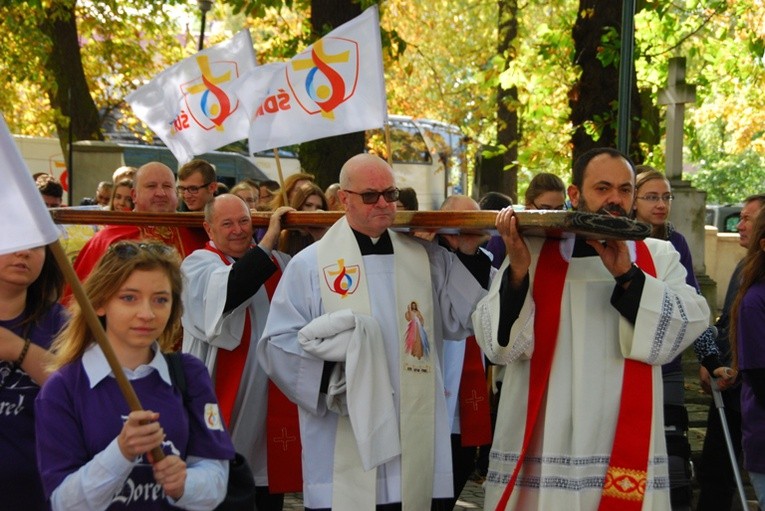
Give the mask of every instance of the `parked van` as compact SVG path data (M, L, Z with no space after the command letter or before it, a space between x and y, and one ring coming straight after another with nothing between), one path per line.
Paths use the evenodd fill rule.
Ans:
M393 166L396 182L399 188L411 187L416 191L420 209L427 210L434 210L439 208L445 197L453 193L465 193L466 164L464 135L457 126L426 119L415 119L409 116L391 115L389 121ZM278 172L273 151L263 151L253 155L253 161L271 180L279 181ZM387 159L387 150L383 128L366 131L366 150ZM300 171L300 165L297 153L286 148L280 148L279 155L283 178Z
M733 233L737 232L737 226L739 222L739 218L743 205L741 204L730 204L726 205L707 205L705 213L705 224L717 227L720 233L726 232Z
M390 115L389 122L393 167L398 188L411 187L416 191L420 209L437 210L446 197L453 193L466 193L466 159L465 137L457 126L427 119L415 119L408 116ZM105 168L103 175L80 174L74 183L68 183L68 175L57 139L41 139L37 137L15 137L31 170L50 173L61 180L66 190L77 187L71 192L76 203L82 196L88 196L100 180L109 179L111 170ZM199 156L215 165L219 181L230 186L245 178L280 181L273 151L264 151L247 157L246 140L233 145L238 152L213 151ZM120 153L120 164L138 167L149 161L161 161L174 170L178 168L177 160L164 145L146 145L139 142L133 134L106 133L111 146L113 152ZM366 150L387 159L387 148L383 129L366 131ZM297 153L289 148L279 148L279 157L283 178L300 171L300 164ZM21 143L20 138L28 139ZM78 169L75 163L75 174Z

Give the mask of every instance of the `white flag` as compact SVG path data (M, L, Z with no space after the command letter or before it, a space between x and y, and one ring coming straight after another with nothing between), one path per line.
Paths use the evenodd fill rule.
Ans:
M232 83L244 73L256 67L255 55L249 31L242 30L230 40L203 50L165 70L149 82L132 93L126 99L137 116L149 126L163 141L181 164L200 154L247 137L249 128L249 121L246 113L229 89Z
M54 224L42 198L12 137L2 115L0 115L0 174L2 185L0 189L0 214L3 220L3 235L0 239L0 255L49 244L57 239L60 232Z
M250 117L249 148L251 153L273 148L341 134L382 127L387 118L387 108L378 13L377 6L373 6L356 18L334 30L288 62L258 67L245 74L231 88L244 105Z

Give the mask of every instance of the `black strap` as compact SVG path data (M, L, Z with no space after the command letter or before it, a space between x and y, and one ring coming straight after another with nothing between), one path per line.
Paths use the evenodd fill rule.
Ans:
M185 403L189 401L189 397L187 392L188 388L186 382L185 372L183 368L182 355L180 352L174 352L170 353L162 353L168 365L170 378L173 385L180 390Z

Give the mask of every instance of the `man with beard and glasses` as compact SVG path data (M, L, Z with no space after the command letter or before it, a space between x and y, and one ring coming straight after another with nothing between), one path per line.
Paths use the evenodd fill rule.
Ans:
M498 213L496 224L508 254L487 297L480 302L473 317L477 339L491 361L506 367L487 479L485 509L670 509L669 481L663 424L661 365L673 359L708 327L709 306L685 280L685 270L675 249L667 241L652 239L637 241L581 239L572 235L557 239L523 238L519 233L512 207ZM575 162L568 194L574 210L625 217L633 205L635 185L634 167L627 157L613 149L599 148L586 152Z

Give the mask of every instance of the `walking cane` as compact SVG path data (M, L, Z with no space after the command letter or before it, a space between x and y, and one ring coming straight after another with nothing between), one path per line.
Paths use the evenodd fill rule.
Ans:
M725 409L721 393L718 386L717 378L711 378L711 385L712 393L715 405L719 413L729 455L734 474L741 503L743 510L747 510L748 506L741 475L739 470L737 458L733 446L725 413Z

